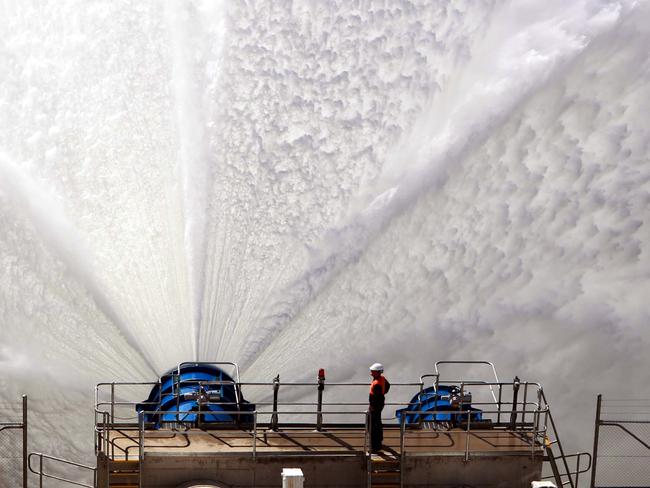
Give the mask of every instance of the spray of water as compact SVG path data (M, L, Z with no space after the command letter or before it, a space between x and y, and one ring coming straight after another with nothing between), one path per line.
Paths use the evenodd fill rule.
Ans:
M512 2L451 0L432 4L396 1L359 6L352 2L179 2L162 5L120 1L90 5L72 1L3 3L0 31L0 146L13 156L0 159L0 364L7 373L0 381L3 402L26 390L34 399L36 424L44 432L65 432L67 453L51 437L39 436L41 449L82 459L88 452L90 385L101 380L144 379L188 358L238 361L250 379L309 378L316 362L334 379L363 379L367 364L381 358L392 378L410 381L444 358L493 359L503 375L542 380L571 449L589 445L589 413L596 392L611 393L642 382L647 348L650 184L648 109L650 79L648 3L643 1ZM73 403L72 413L55 417L47 412Z
M129 328L118 309L107 296L93 269L92 260L89 255L89 251L75 229L71 224L56 201L34 182L7 156L0 152L0 190L8 203L18 211L24 213L36 232L55 257L63 263L71 278L81 284L88 293L99 310L126 340L135 353L145 360L150 369L148 373L155 373L155 368L152 364L149 353L139 344L133 330ZM24 362L18 361L22 368Z

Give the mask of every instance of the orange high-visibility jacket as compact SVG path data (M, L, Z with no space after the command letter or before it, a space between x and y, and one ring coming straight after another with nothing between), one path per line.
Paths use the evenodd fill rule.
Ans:
M370 410L375 411L380 411L383 409L385 401L385 394L390 390L390 384L383 375L378 378L379 379L374 379L370 385L369 402Z

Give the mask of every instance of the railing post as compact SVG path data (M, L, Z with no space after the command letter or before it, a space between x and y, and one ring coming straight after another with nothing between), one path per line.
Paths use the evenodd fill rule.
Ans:
M270 430L274 431L278 431L278 420L279 422L278 413L278 396L280 384L280 378L278 373L273 381L273 412L271 417L271 421Z
M43 457L41 453L39 456L39 488L43 488Z
M318 374L318 393L317 416L317 421L316 430L321 432L322 428L322 399L325 381L325 374L324 369L320 368Z
M253 441L253 459L256 460L256 451L257 431L257 420L258 416L257 409L254 413L254 417L253 436L254 434Z
M22 454L23 458L23 488L28 488L28 418L27 411L28 399L27 395L23 395L22 398L23 417L22 422L23 443L22 444L23 450Z
M144 450L144 411L140 411L138 414L138 418L139 440L139 451L138 458L140 464L143 460Z
M364 454L367 454L369 450L368 447L368 439L369 419L369 412L370 411L366 410L365 415L364 436Z
M535 454L535 444L539 436L540 429L541 407L542 409L541 402L541 391L538 387L537 396L537 403L536 408L534 414L534 429L532 437L532 457L534 460Z
M596 416L595 421L594 442L593 446L592 463L592 467L590 487L595 488L595 481L597 460L598 444L599 437L600 417L601 413L602 393L597 396Z
M405 456L405 423L406 415L402 415L400 418L400 475L399 473L400 481L400 488L403 488L403 477L402 472Z
M512 409L510 418L509 429L514 431L516 426L517 408L517 401L518 393L520 386L520 380L517 375L513 380L513 392Z
M500 422L500 418L502 405L502 388L503 386L500 382L498 386L499 387L497 413L497 424L501 423Z
M424 389L424 382L422 378L421 377L420 386L420 391L418 397L418 404L417 409L421 411L422 405L422 396ZM423 423L422 416L423 415L418 415L418 426L421 427Z
M470 413L472 411L468 411L467 414L467 419L466 440L465 461L466 463L469 459L469 447L470 427L471 416Z
M528 383L529 382L524 382L524 394L522 406L522 430L525 429L525 419L527 403Z
M176 423L179 424L180 422L180 369L181 365L179 365L177 369L177 374L172 373L172 396L176 398ZM178 428L178 425L175 427Z
M539 429L539 422L540 418L539 413L541 410L541 404L542 400L541 396L541 391L542 390L538 389L537 394L537 406L536 410L537 414L535 427L536 433Z
M115 418L114 414L115 394L115 382L111 383L111 403L110 418L111 422L114 422L114 418Z
M105 449L105 453L108 458L110 458L110 441L109 418L109 414L106 412L103 413L104 423L104 431Z

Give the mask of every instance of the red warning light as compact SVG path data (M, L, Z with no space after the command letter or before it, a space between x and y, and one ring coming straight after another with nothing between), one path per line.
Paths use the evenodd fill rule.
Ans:
M318 379L325 379L325 370L322 368L320 368L318 372Z

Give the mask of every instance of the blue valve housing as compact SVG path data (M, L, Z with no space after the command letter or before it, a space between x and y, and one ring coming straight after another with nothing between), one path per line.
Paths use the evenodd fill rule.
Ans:
M154 424L154 428L159 428L164 424L186 424L197 427L218 426L218 424L252 424L255 406L244 399L238 383L229 375L216 365L197 363L184 363L179 367L171 369L162 375L159 384L153 387L147 399L136 406L136 412L144 412L144 422Z

